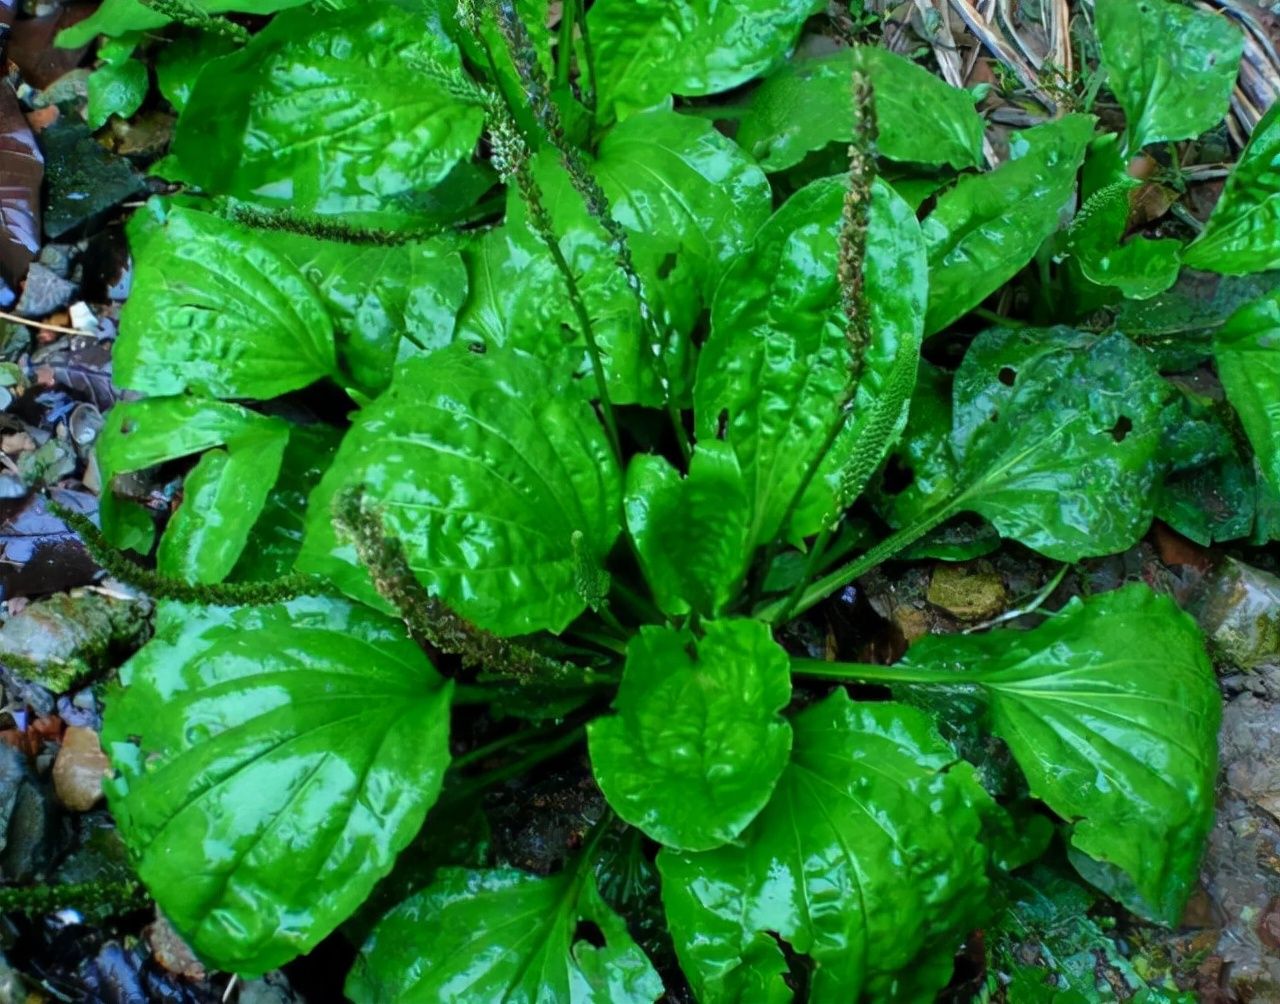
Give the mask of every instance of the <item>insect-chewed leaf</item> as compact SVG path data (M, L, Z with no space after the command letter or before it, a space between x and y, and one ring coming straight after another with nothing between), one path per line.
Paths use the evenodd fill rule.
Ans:
M707 1004L793 1001L781 941L808 963L810 1000L864 1002L931 1000L951 976L955 948L982 917L987 884L979 808L988 798L965 765L949 770L957 757L920 711L893 703L854 703L841 690L795 717L793 755L766 807L735 843L700 854L662 850L658 859L666 911L680 959L699 1000Z
M608 197L613 216L627 233L635 268L665 338L664 359L676 400L687 398L693 358L691 331L727 267L769 216L771 197L766 175L741 149L703 120L657 109L632 117L607 131L588 166ZM584 340L563 279L541 239L528 226L525 208L513 191L506 224L473 241L467 252L473 292L460 319L460 334L536 353L547 361L583 372L587 365ZM535 157L533 167L566 260L576 276L602 355L611 398L615 403L661 405L666 398L647 327L642 323L635 294L616 262L616 251L553 154Z
M904 664L939 669L939 682L981 686L988 696L990 728L1004 739L1029 782L1031 792L1068 821L1076 865L1093 882L1143 916L1168 924L1176 923L1194 884L1213 814L1221 699L1199 630L1170 600L1138 584L1084 601L1076 599L1039 629L925 638L912 647Z
M615 702L616 715L598 719L588 728L593 771L610 804L621 817L665 845L686 850L709 850L737 837L765 805L787 761L792 729L779 714L791 696L789 660L762 622L739 620L708 622L701 640L688 631L644 627L629 646L623 680Z
M694 396L696 430L701 441L722 435L737 455L753 510L749 538L753 547L781 536L796 540L815 532L832 510L852 467L865 480L884 457L905 422L918 361L926 292L924 250L914 213L888 186L876 181L870 208L864 273L872 341L850 420L823 462L787 526L782 525L790 501L838 418L850 378L850 359L838 279L839 231L846 180L835 178L816 181L793 196L758 232L752 245L725 274L712 307L712 332L701 354Z
M245 608L161 607L156 637L123 667L106 716L103 743L120 775L107 785L109 802L141 877L180 933L204 960L229 972L259 974L313 948L360 904L419 828L439 791L448 761L450 683L443 681L397 622L337 599L310 598L279 605Z
M1068 561L1125 550L1139 539L1151 522L1156 499L1155 486L1165 464L1160 452L1165 403L1170 392L1143 352L1118 332L1099 339L1069 330L993 329L974 341L955 377L952 444L960 460L962 492L953 507L980 513L1002 533L1056 559Z
M300 568L326 575L361 600L371 596L367 572L357 564L351 544L336 541L329 504L343 487L359 487L383 519L388 534L402 542L409 565L427 588L480 627L507 636L547 629L558 632L587 607L574 584L584 555L601 564L621 528L621 476L601 425L577 383L551 373L539 360L515 350L471 351L460 345L404 362L389 390L357 416L330 470L312 497ZM575 550L574 533L583 534Z

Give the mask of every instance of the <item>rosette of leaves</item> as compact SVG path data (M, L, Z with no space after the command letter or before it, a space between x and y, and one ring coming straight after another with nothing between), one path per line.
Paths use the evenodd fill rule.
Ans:
M249 976L286 963L395 890L401 902L344 928L362 943L346 989L353 1001L656 1001L677 962L698 1001L921 1001L947 985L959 944L984 922L991 884L1044 850L1014 851L1017 812L1033 804L1085 880L1150 921L1175 923L1193 883L1212 813L1219 696L1196 627L1167 599L1140 585L1069 604L1037 628L925 640L893 667L796 659L777 629L959 516L981 516L996 535L1061 563L1128 550L1149 528L1185 407L1148 352L1122 330L997 325L972 336L983 300L1055 247L1082 258L1125 238L1124 198L1100 200L1070 223L1097 123L1081 113L1014 133L1005 164L977 171L982 126L965 94L928 82L928 116L905 123L919 69L875 50L813 59L789 54L817 3L564 4L549 31L546 4L498 2L284 11L234 52L219 47L187 87L169 171L195 186L186 196L155 200L129 225L138 271L117 347L117 380L140 395L108 424L99 455L106 484L155 466L185 477L183 498L160 541L154 589L187 588L162 606L156 637L124 667L109 702L103 741L117 770L107 795L148 890L203 961ZM561 867L544 874L456 851L479 794L558 757L587 765L603 799ZM1275 305L1266 300L1224 324L1213 347L1266 477L1275 475L1275 430L1262 406L1268 370L1243 363L1272 349ZM1261 134L1203 241L1235 241L1267 222L1241 201L1267 178ZM1011 752L1019 804L948 740L959 713ZM685 103L741 87L747 111L736 141ZM105 505L103 533L145 554L153 530L121 499ZM920 366L923 339L948 329L964 353L953 373ZM846 518L868 487L892 529L852 534ZM787 111L831 92L847 124ZM889 457L920 470L891 500L881 470ZM1091 274L1140 295L1163 283L1104 268ZM493 738L466 752L453 728L480 715ZM899 193L926 181L938 197L922 215ZM305 598L271 580L286 572L310 575ZM340 416L296 406L344 395ZM1132 141L1166 129L1148 113ZM832 171L831 143L851 145Z

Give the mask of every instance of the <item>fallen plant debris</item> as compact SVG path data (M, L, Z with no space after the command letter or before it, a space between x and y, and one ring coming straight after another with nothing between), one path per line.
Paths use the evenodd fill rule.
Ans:
M1280 884L1233 872L1229 849L1280 840L1268 772L1246 765L1278 735L1273 541L1280 537L1280 106L1272 11L1232 2L925 0L893 5L797 0L416 0L408 3L106 2L25 10L18 87L0 81L0 121L20 183L3 191L4 364L7 588L0 638L0 969L63 1000L336 999L336 980L350 1001L1097 1002L1267 999ZM67 54L58 62L32 42L54 31ZM1214 828L1221 767L1231 793Z

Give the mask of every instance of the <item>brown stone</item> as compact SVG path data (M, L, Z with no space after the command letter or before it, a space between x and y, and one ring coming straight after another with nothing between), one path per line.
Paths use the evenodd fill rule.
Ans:
M91 729L74 726L68 726L52 770L55 791L62 804L72 811L85 812L94 807L103 796L103 779L111 773L110 763L101 748L98 734Z

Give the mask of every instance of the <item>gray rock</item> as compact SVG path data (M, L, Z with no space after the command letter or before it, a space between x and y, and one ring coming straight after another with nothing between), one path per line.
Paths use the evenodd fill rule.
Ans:
M43 874L61 848L66 836L60 824L58 811L47 787L29 769L21 752L0 744L0 819L3 823L3 845L0 849L0 880L12 882L29 882Z
M1280 665L1280 578L1228 557L1204 582L1190 606L1218 658L1242 669L1254 669L1269 665Z
M77 288L75 284L59 276L52 270L36 261L30 265L22 295L16 307L16 311L21 317L42 318L66 306L76 294Z

